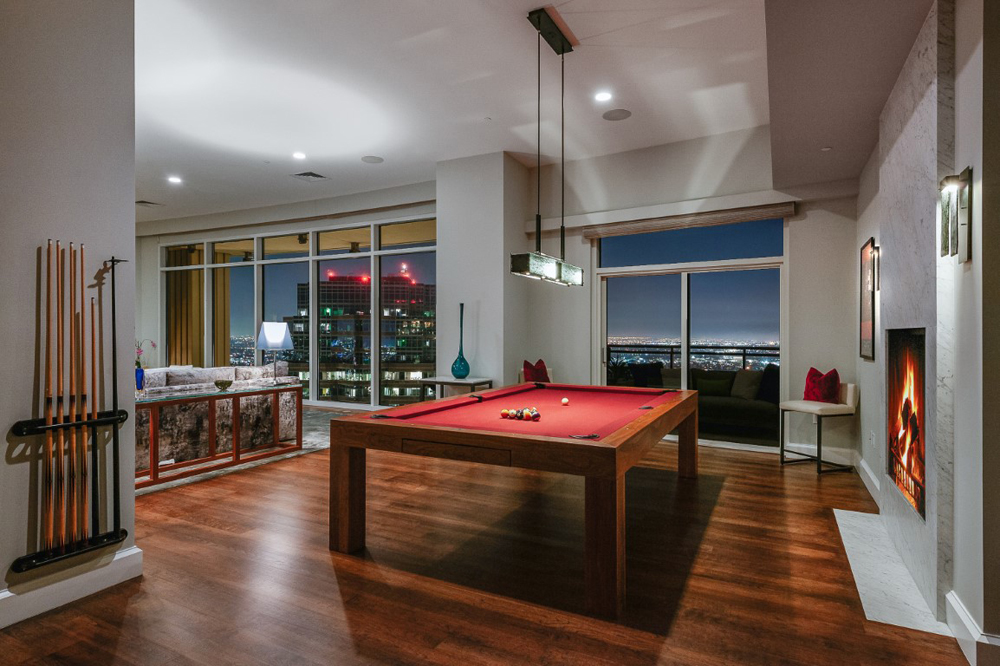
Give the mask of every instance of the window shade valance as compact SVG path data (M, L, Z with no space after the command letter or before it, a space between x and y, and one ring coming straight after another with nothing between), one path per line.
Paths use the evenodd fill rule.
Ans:
M776 218L786 218L795 215L795 202L785 202L774 204L728 209L671 216L583 226L583 236L589 239L654 232L686 227L709 226Z

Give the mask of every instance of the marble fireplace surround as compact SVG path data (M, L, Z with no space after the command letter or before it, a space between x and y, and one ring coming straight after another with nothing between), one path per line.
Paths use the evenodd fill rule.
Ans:
M951 589L953 514L953 440L950 417L952 364L950 354L940 346L949 340L945 318L945 339L939 339L938 261L937 234L938 184L942 176L954 170L954 4L948 0L940 0L933 5L880 116L878 149L874 156L877 178L876 193L858 219L874 220L874 235L880 250L876 360L858 362L870 379L862 394L869 396L862 409L868 411L863 460L885 529L930 610L939 620L945 617L945 593ZM924 329L926 349L924 371L924 428L926 459L926 517L921 517L888 475L888 405L888 331L892 329Z

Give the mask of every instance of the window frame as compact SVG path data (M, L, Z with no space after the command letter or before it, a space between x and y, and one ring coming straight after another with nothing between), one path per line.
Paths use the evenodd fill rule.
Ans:
M310 292L309 351L308 379L302 382L307 385L309 398L303 401L305 405L359 409L378 409L381 389L380 353L373 349L371 357L370 403L343 403L318 399L316 392L319 388L318 343L319 338L318 297L318 262L347 258L368 258L373 278L371 294L372 331L381 331L382 320L380 307L381 285L374 277L380 274L381 258L416 253L437 253L438 241L436 232L434 244L417 248L410 247L377 250L381 226L432 220L438 225L435 211L370 221L355 221L325 225L322 220L310 221L309 226L275 228L264 231L249 231L244 227L212 233L195 233L162 237L157 246L159 294L159 339L164 341L161 359L165 360L169 354L166 344L167 324L166 274L173 271L204 270L203 355L207 362L214 360L213 337L215 323L211 297L214 281L214 268L252 267L254 276L254 331L259 330L263 317L263 267L274 264L308 263ZM319 234L323 232L369 228L370 249L340 254L319 254ZM264 239L300 233L308 234L308 254L300 257L263 259ZM213 243L253 239L254 260L235 263L217 263L210 252ZM178 267L165 266L167 247L202 244L202 263ZM255 350L254 365L262 365L262 351ZM374 348L377 340L373 337Z

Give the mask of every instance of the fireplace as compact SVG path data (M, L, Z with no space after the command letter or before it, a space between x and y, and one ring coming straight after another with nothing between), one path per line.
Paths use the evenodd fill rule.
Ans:
M887 431L888 435L888 474L910 504L925 518L926 453L925 443L925 329L898 329L887 331L888 337L887 373L888 391Z

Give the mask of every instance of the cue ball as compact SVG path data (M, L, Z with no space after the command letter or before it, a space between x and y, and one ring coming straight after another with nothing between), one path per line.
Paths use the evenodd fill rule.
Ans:
M569 399L565 397L561 399L561 404L565 406L569 404Z

